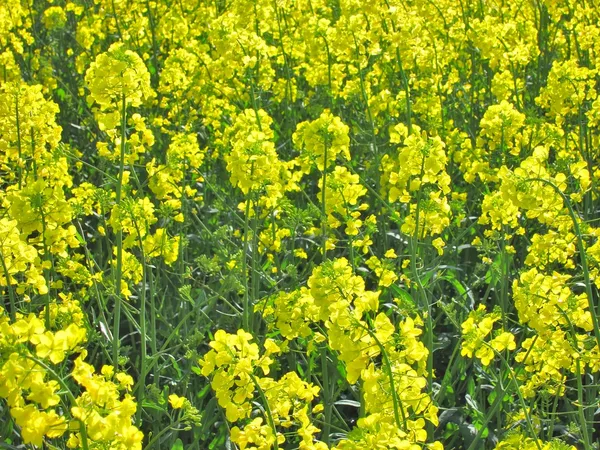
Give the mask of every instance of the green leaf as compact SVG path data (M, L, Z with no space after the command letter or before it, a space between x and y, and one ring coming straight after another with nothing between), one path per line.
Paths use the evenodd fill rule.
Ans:
M348 406L358 408L360 408L361 405L360 402L348 399L343 399L335 402L334 401L334 405Z
M142 407L145 409L152 409L158 411L165 412L166 410L165 408L155 402L145 401L142 403Z
M479 407L475 399L473 399L471 395L467 394L465 396L465 400L467 404L468 405L475 411L479 412Z
M390 286L390 287L394 295L398 296L402 301L408 304L415 305L415 303L411 295L405 290L396 285L395 285Z
M210 384L206 384L197 394L196 397L200 399L204 397L210 390Z
M474 395L475 391L475 383L472 377L468 379L467 386L467 392L470 397L471 397Z
M171 448L171 450L184 450L183 444L182 440L178 438L173 444Z
M218 435L209 445L209 449L211 450L217 448L223 448L223 444L225 443L225 437L222 435Z

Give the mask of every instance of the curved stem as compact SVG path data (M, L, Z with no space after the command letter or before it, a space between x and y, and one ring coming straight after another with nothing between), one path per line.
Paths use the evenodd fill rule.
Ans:
M278 450L277 433L272 413L265 395L256 378L251 372L249 375L259 394L264 404L264 411L267 417L267 419L273 431L274 439L274 449Z
M383 362L387 372L388 377L390 381L390 387L394 412L394 417L397 427L407 433L407 418L403 407L398 397L396 390L391 363L384 346L373 331L367 327L363 326L359 322L359 326L365 330L374 340L379 348L381 353Z

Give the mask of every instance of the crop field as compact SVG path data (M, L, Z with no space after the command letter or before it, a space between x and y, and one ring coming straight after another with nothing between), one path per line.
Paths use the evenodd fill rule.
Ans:
M583 0L0 0L0 449L167 450L600 450L600 4Z

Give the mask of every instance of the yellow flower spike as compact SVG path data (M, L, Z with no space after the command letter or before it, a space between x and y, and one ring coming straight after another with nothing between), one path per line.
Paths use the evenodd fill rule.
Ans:
M285 180L283 166L277 155L274 142L274 134L271 128L272 120L268 114L262 109L256 112L251 109L246 109L236 116L233 123L225 133L225 141L230 150L225 156L231 183L239 188L245 195L252 191L266 190L267 195L261 199L265 206L274 206L283 195Z
M322 171L329 167L336 159L340 153L346 160L350 160L349 145L349 127L343 123L339 117L333 116L329 110L324 110L319 118L311 122L303 122L298 124L297 128L292 137L294 144L301 150L300 160L302 172L308 173L315 164L319 171ZM326 156L328 161L323 161Z
M65 26L67 19L64 9L59 6L52 6L45 10L43 14L43 22L45 27L49 30L53 30L61 28Z
M150 75L141 58L131 50L127 50L122 43L114 43L106 52L99 55L86 72L85 79L89 89L91 99L99 104L102 109L120 108L121 96L124 95L127 104L135 107L141 105L142 101L149 99L155 95L150 88Z

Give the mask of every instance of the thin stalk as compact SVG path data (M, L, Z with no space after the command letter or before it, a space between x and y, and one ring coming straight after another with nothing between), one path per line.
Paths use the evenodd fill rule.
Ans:
M22 159L22 153L21 134L20 125L19 102L19 92L17 89L17 93L15 96L15 112L16 120L17 142L17 146L19 161L17 162L18 184L19 189L23 188L22 187L22 169L21 165Z
M156 442L166 433L170 431L181 431L184 429L177 428L174 426L170 426L164 428L157 433L153 434L152 438L148 443L145 449L148 450L153 447ZM176 425L180 423L179 420L173 423L173 425Z
M329 376L327 354L327 345L321 350L321 366L323 379L324 411L324 424L321 437L324 443L329 447L330 443L331 420L333 405L333 399L331 393Z
M46 219L44 211L44 197L42 193L39 193L39 211L41 220L42 230L41 237L45 260L50 262L50 263L54 269L53 259L49 250L46 237L47 227ZM50 295L49 291L51 284L47 269L43 267L43 274L48 292L44 293L45 305L45 324L46 328L50 328ZM35 155L35 137L33 127L30 131L32 155ZM33 168L34 176L37 176L37 171L36 160L34 156L33 163Z
M118 369L118 361L120 341L120 320L122 303L121 294L122 265L123 243L123 232L121 227L117 232L117 263L115 279L115 310L113 328L113 365ZM122 187L124 172L125 155L126 145L126 101L125 94L122 94L122 119L119 173L116 189L116 205L120 206L122 194Z
M78 220L79 233L85 243L83 247L85 254L88 269L92 277L92 282L96 295L95 295L98 305L98 309L101 316L102 323L107 327L106 331L108 339L112 342L112 336L111 331L108 327L108 321L105 314L105 302L98 286L98 281L94 278L95 273L94 264L99 265L92 257L88 248L88 244L85 240L85 234L80 222ZM111 356L106 348L103 345L102 348L106 355L109 360Z
M365 85L364 76L359 63L357 69L359 77L361 92L371 130L370 139L371 137L371 149L374 155L375 164L374 165L376 171L380 169L380 154L379 147L377 144L376 133L377 135L375 122L369 102L368 94ZM387 252L387 221L382 215L380 206L377 201L375 204L375 209L380 212L378 223L380 223L382 228L381 233L383 245L384 247L382 253ZM379 192L381 188L381 177L376 173L374 177L375 179L375 190ZM360 52L358 42L354 33L353 36L356 52L356 60L360 61ZM354 262L353 255L351 255L353 265L354 267ZM353 252L352 244L350 246L351 253Z
M256 378L251 372L249 375L261 398L264 404L264 411L267 417L267 419L273 431L274 437L274 449L278 450L277 433L272 413L265 395Z
M115 3L114 0L111 0L112 11L115 22L116 27L120 40L124 39L119 25L118 16L116 13Z
M258 226L257 222L258 210L258 202L254 199L254 211L251 223L252 240L251 253L251 290L252 294L251 303L254 304L258 298L259 292L259 280L257 268L258 250ZM250 311L249 324L251 330L254 330L254 311Z
M11 306L9 314L12 322L16 321L16 301L14 292L10 283L10 276L1 248L0 249L0 260L4 273L6 281L6 286L8 291L10 306Z
M415 230L410 240L410 259L411 271L417 285L417 289L415 295L422 308L426 310L425 327L425 336L424 334L425 345L429 351L427 359L427 372L428 392L432 393L433 383L433 325L431 305L419 275L416 263L417 255L417 250L419 239L419 231L421 190L418 190L417 203L415 214ZM424 173L425 155L423 157L420 174L421 180ZM428 423L427 429L428 435L433 434L433 427Z
M577 400L577 414L583 436L584 442L583 442L585 450L591 450L590 439L589 432L594 430L588 430L588 422L585 416L583 390L584 387L582 377L580 361L579 355L575 358L576 366ZM566 311L557 304L557 308L565 319L571 332L572 344L574 350L578 349L578 342L576 338L576 331ZM590 396L592 402L596 400L595 393L594 391L592 396ZM595 391L594 386L590 386L588 389L588 395L590 390ZM590 413L594 410L590 408ZM593 415L590 419L593 420Z
M404 70L400 53L399 49L396 45L395 51L396 61L405 93L406 101L407 127L410 135L412 131L412 111L410 93L410 87L408 78ZM397 29L394 20L391 20L392 29L395 34ZM387 7L390 8L389 0L384 0Z
M322 237L322 260L326 262L327 256L327 224L326 201L326 191L327 169L327 161L329 144L326 141L324 148L324 155L322 177L322 193L321 197L322 215L322 231L321 229Z
M516 392L524 414L526 423L533 438L536 446L538 450L542 450L542 448L538 441L536 437L536 433L526 404L522 394L519 388L519 384L514 374L514 372L502 354L491 347L490 347L499 358L506 368L508 373L516 388ZM484 342L484 345L489 345Z
M48 291L44 296L45 302L45 325L48 330L50 327L50 297L49 292L50 286L48 274L47 269L43 268L44 277ZM42 243L44 251L44 255L45 259L49 257L49 252L46 240L46 230L47 232L45 216L43 209L43 205L40 205L40 212L42 227Z
M157 336L156 317L155 290L154 278L152 269L148 272L149 280L150 314L150 345L151 351L153 356L157 355ZM153 367L153 380L156 387L158 387L158 381L159 376L158 371L156 365L152 367L147 368L148 372ZM178 330L178 327L175 328Z
M147 262L140 231L136 219L132 213L131 218L137 232L142 262L142 283L140 295L140 312L139 325L141 353L139 389L137 391L137 402L139 406L136 412L136 425L141 426L141 417L145 395L145 381L147 373L146 362L147 364L147 352L146 341L147 337L146 322L146 298L147 276Z
M244 282L243 311L243 329L250 332L250 317L251 313L250 308L249 289L247 272L248 266L247 259L249 224L250 205L251 201L250 197L246 197L244 225L244 231L242 255L242 271ZM253 172L253 164L252 166L251 172Z
M506 250L506 245L505 240L503 235L502 239L501 260L502 264L501 285L500 294L501 296L500 301L502 317L502 323L504 328L508 327L507 326L507 320L509 300L509 286L510 280L509 276L510 270L510 263L509 254Z
M458 343L454 348L454 349L447 365L450 370L450 376L445 375L441 382L441 386L438 392L436 400L437 404L441 405L445 399L445 397L448 385L449 385L454 377L455 373L456 364L454 362L458 355L459 354L460 346Z
M555 417L557 413L559 396L555 394L553 402L552 409L550 416L548 432L548 439L550 439L553 437L554 433L555 422L554 417Z
M497 395L488 412L484 420L484 424L489 423L502 403L503 395ZM479 447L479 442L482 438L484 431L488 428L485 426L481 426L478 431L470 446L469 446L467 450L474 450Z
M171 353L173 348L168 349L168 347L172 340L178 335L180 335L180 331L185 322L197 312L193 310L187 313L187 315L183 317L171 332L159 350L156 347L155 341L150 343L153 354L149 358L149 363L146 369L149 373L150 369L155 369L159 356L168 355L167 349ZM133 388L134 392L141 387L141 381L139 378ZM207 316L205 311L202 308L201 311L211 323L215 323ZM152 270L147 273L152 274Z
M327 55L328 67L328 82L329 94L330 104L333 110L335 105L334 100L332 82L332 60L329 45L326 36L322 35L323 38Z
M576 362L576 366L577 396L577 407L578 417L581 424L581 429L583 436L583 443L585 450L591 450L590 442L590 438L588 432L588 427L584 411L583 386L581 374L580 360L578 357L575 362Z
M179 231L179 253L177 262L178 266L179 284L181 286L185 284L185 277L186 270L185 265L184 250L185 228L185 223L180 223L178 227ZM188 216L188 201L186 193L187 181L186 174L190 172L190 168L188 164L188 159L187 157L182 161L183 171L183 177L180 192L181 212L184 216L184 221ZM186 302L181 305L182 313L186 314L189 304ZM188 334L187 323L184 331L186 336Z
M149 21L151 33L152 47L152 63L154 68L154 72L152 75L153 87L157 86L158 77L159 73L158 48L156 36L156 25L154 15L151 8L148 0L146 0L146 7L148 14Z
M503 395L501 396L497 396L493 404L477 434L471 444L467 450L475 450L483 434L487 427L487 423L489 423L496 412L496 409L500 406ZM532 343L525 356L522 362L523 366L530 355L537 340L538 336L536 335L533 339ZM518 391L518 384L517 389ZM509 369L510 372L510 366Z
M382 356L382 360L390 382L390 388L396 425L400 429L405 432L407 432L407 418L404 409L396 391L392 368L391 363L384 346L373 331L367 327L359 324L372 338L376 343L380 350Z

